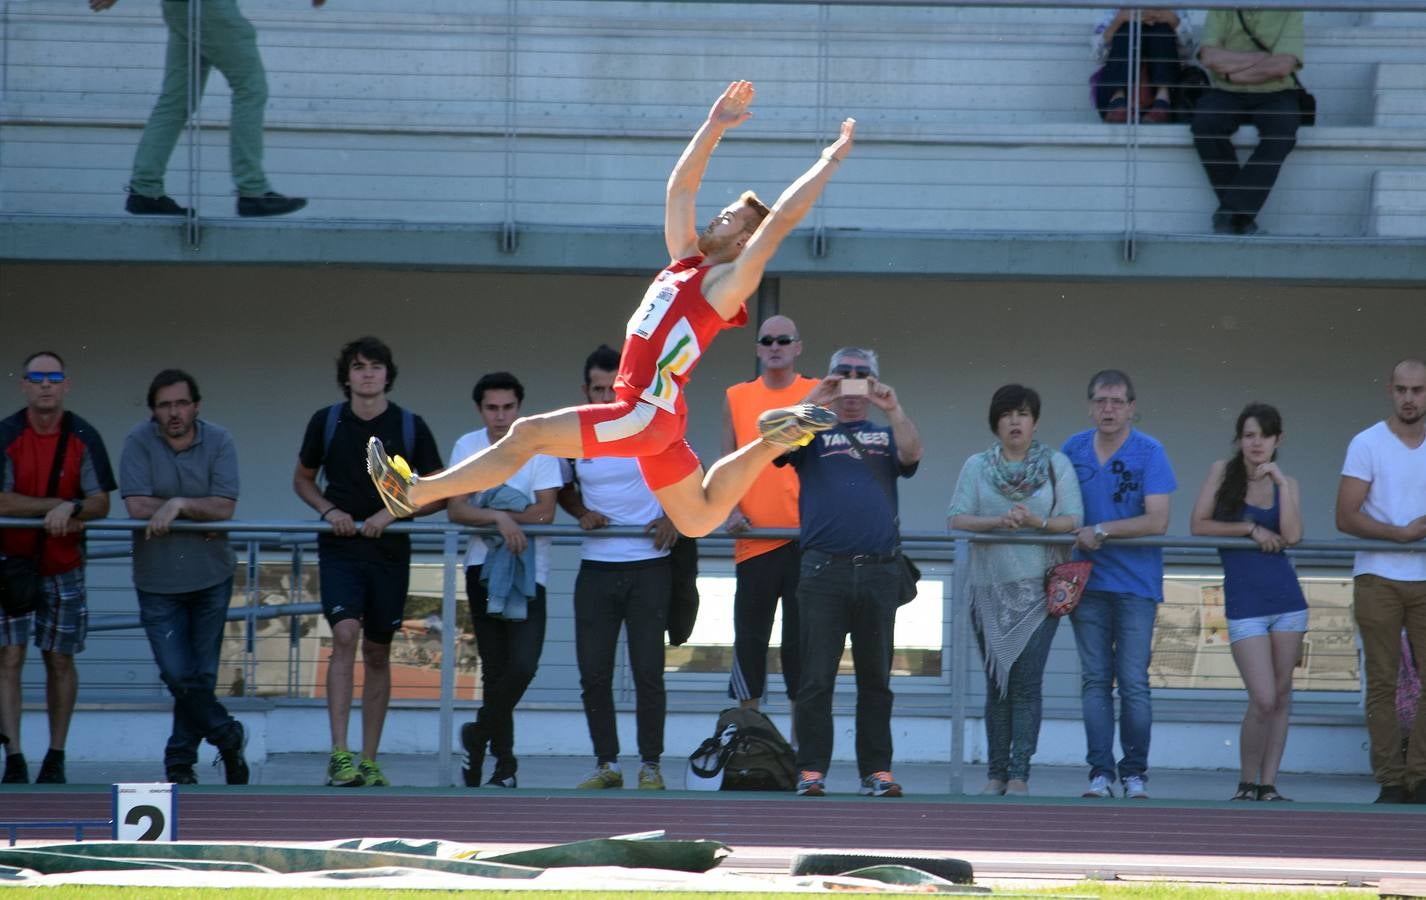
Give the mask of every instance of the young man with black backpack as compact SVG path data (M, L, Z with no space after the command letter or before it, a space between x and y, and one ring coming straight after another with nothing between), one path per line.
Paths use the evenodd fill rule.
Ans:
M320 599L333 636L333 650L325 681L333 746L327 773L328 786L383 786L390 784L375 761L390 697L389 648L395 633L400 627L409 584L410 540L406 535L383 533L394 518L385 508L365 470L366 444L371 437L403 445L418 472L436 471L443 466L433 434L421 418L387 400L398 371L389 347L375 337L363 337L344 345L337 361L337 380L349 400L314 412L307 425L293 479L294 490L332 529L318 536ZM353 692L355 657L360 635L364 673L361 760L348 750L347 739ZM423 515L445 507L441 501L417 512ZM325 472L325 488L318 487L318 470Z

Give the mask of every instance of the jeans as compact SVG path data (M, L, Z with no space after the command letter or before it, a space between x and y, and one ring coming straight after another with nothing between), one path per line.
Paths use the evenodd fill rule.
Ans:
M1295 136L1300 123L1300 112L1296 92L1292 90L1263 93L1236 92L1215 89L1205 93L1196 106L1191 125L1195 148L1209 180L1218 198L1221 211L1256 216L1266 202L1284 161L1295 146ZM1259 132L1259 142L1245 163L1239 164L1237 152L1230 139L1241 125L1254 124Z
M901 562L855 563L848 557L834 557L819 551L803 550L798 592L802 669L794 715L798 739L797 768L825 773L831 761L833 745L832 699L845 643L850 633L856 684L856 755L860 777L891 769L893 751L891 725L893 698L890 681Z
M1081 666L1082 708L1091 778L1102 775L1114 781L1116 771L1113 751L1115 723L1112 689L1117 682L1120 705L1119 738L1123 756L1117 767L1120 780L1133 776L1146 777L1152 718L1148 672L1157 604L1153 599L1120 593L1086 591L1078 608L1071 616Z
M263 170L263 129L268 88L253 26L241 14L234 0L202 0L198 96L189 97L189 2L163 2L162 13L169 32L162 87L135 154L129 189L138 194L154 198L165 193L164 174L180 134L199 102L211 70L216 66L230 84L232 102L229 129L231 171L240 196L255 197L272 190Z
M1147 70L1146 84L1152 87L1174 87L1179 82L1180 66L1175 29L1167 24L1142 25L1140 35L1140 51L1136 56ZM1097 88L1097 100L1100 109L1106 109L1114 92L1121 91L1127 93L1129 80L1130 45L1129 40L1130 27L1126 22L1116 33L1110 44L1110 51L1100 75Z
M488 738L491 755L513 772L514 762L514 710L536 674L542 653L546 627L547 610L545 586L536 584L536 595L529 600L526 620L513 621L487 615L487 586L480 581L482 566L472 566L466 569L467 592L481 668L483 699L477 720Z
M613 694L613 678L620 627L624 628L636 696L635 716L638 750L641 762L659 763L663 750L666 704L664 679L665 635L672 584L672 566L667 556L649 560L623 563L583 561L574 590L575 644L585 714L594 752L600 762L616 762L620 751Z
M1426 781L1426 691L1418 699L1413 726L1409 735L1403 734L1396 707L1401 658L1401 634L1404 627L1418 668L1426 661L1426 581L1398 581L1371 574L1355 576L1353 611L1362 642L1366 683L1365 709L1370 751L1370 762L1376 782L1382 785L1400 785L1411 791Z
M165 750L164 763L166 767L178 765L193 766L197 761L197 748L204 738L220 749L232 748L241 738L240 725L217 700L215 690L221 643L234 580L230 578L215 586L185 593L154 593L138 590L140 617L147 634L160 675L174 698L173 730Z
M1006 694L1002 696L998 685L988 682L985 706L985 726L988 749L988 780L1028 780L1031 758L1036 750L1042 715L1042 684L1046 663L1060 619L1050 615L1035 631L1010 669ZM983 658L985 653L984 637L978 629L976 636Z

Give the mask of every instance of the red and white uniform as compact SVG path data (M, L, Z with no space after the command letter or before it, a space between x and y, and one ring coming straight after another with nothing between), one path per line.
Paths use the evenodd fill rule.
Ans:
M706 348L721 330L747 324L746 309L741 307L733 319L724 320L703 295L702 284L710 268L700 266L702 255L675 261L658 274L628 322L620 367L614 386L616 402L578 407L585 458L611 456L638 457L642 474L650 488L657 491L682 479L699 468L700 462L684 438L686 427L686 403L682 390Z

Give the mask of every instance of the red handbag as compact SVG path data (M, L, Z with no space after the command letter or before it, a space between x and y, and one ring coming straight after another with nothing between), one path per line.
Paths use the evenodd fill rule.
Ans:
M1093 568L1093 563L1086 560L1059 563L1046 569L1045 580L1047 610L1050 616L1060 617L1072 613L1079 604Z

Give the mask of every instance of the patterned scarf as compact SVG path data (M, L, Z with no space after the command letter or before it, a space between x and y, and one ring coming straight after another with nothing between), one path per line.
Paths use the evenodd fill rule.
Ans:
M989 476L993 487L1001 495L1014 502L1022 501L1035 493L1048 481L1054 450L1037 440L1032 440L1022 464L1005 460L999 441L985 452L989 465Z

